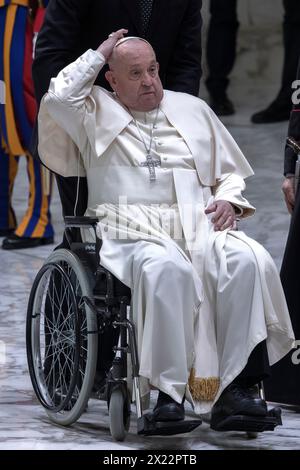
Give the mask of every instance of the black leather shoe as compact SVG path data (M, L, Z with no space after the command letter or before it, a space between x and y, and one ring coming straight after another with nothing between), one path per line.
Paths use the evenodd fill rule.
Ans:
M270 123L274 123L289 120L290 116L291 109L292 107L291 102L280 102L275 100L265 109L252 115L251 120L254 123L259 124Z
M11 235L14 231L16 229L0 229L0 237L7 237Z
M179 421L184 420L185 415L184 404L179 404L168 395L161 391L159 391L158 399L156 405L153 410L153 414L155 421Z
M245 388L233 383L225 389L218 400L212 408L211 417L211 427L215 427L226 418L230 416L239 415L257 417L266 417L268 412L266 401L256 396L253 392L253 387L249 388Z
M233 115L235 112L234 106L232 102L227 96L226 93L225 95L220 97L212 96L210 98L210 106L217 115L220 116Z
M4 239L2 243L2 248L5 250L11 250L18 249L31 248L54 243L54 238L52 237L43 238L43 237L32 238L28 237L20 237L14 234Z

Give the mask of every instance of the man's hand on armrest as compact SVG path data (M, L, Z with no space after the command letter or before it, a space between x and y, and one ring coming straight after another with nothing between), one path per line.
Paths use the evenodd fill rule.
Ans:
M222 231L226 229L236 230L236 214L233 205L227 201L222 200L218 200L206 208L205 212L206 214L215 213L212 219L212 223L214 224L214 231Z

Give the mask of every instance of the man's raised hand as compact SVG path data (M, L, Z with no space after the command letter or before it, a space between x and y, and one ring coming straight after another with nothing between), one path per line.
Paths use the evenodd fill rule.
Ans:
M98 47L97 51L101 53L105 58L107 63L117 42L124 37L124 35L128 33L128 30L122 28L115 32L112 32L104 42Z

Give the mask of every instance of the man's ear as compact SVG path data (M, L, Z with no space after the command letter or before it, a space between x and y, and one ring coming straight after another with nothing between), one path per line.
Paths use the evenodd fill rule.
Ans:
M105 72L105 77L106 79L109 83L112 89L115 91L116 80L115 79L113 72L110 70L109 70Z

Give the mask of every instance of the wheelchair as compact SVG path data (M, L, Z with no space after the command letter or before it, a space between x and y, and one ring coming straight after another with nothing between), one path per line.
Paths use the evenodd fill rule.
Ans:
M78 420L86 408L89 398L106 398L108 406L111 436L118 441L123 441L130 425L131 405L131 388L127 378L127 355L131 357L133 390L136 406L138 435L168 435L189 432L201 424L200 420L176 422L156 422L150 413L143 414L138 375L139 367L135 329L133 324L127 317L127 309L130 305L132 291L101 266L99 256L101 241L96 234L97 219L89 217L65 217L65 233L70 249L57 249L49 257L36 276L29 298L26 327L26 340L28 367L35 394L51 420L55 423L67 426ZM110 334L113 328L117 331L118 343L113 348L113 356L112 364L107 374L104 393L103 388L98 388L95 379L97 363L102 361L99 352L106 334ZM72 242L71 230L75 228L80 229L93 228L96 243Z
M138 374L139 365L135 327L126 314L131 302L131 290L100 265L100 255L101 241L96 234L97 219L89 217L65 217L65 233L70 249L61 248L54 251L49 257L36 276L29 298L26 325L26 339L27 357L29 372L35 394L51 421L60 425L68 426L77 421L85 410L90 397L107 400L111 436L118 441L124 440L130 424L132 395L134 396L137 418L137 434L142 435L171 435L190 432L202 423L200 419L169 422L156 422L151 412L143 413ZM217 431L246 431L249 437L256 437L257 432L272 430L281 423L280 409L276 408L269 412L268 416L260 420L237 416L228 419ZM101 363L101 344L103 349L106 336L114 331L116 339L112 348L112 362L107 371L104 386L94 379ZM72 231L75 229L92 229L95 236L95 243L73 242ZM131 361L132 389L128 376L128 360L129 356Z

